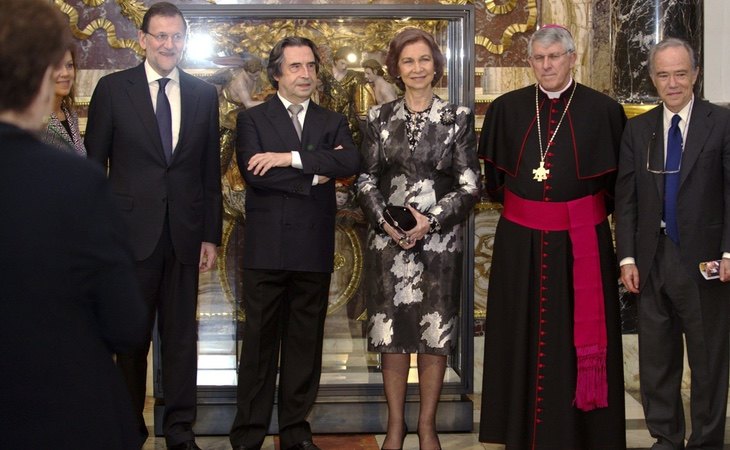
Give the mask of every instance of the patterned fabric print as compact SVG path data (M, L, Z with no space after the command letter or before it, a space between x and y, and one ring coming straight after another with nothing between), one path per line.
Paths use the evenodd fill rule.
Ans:
M458 107L435 98L431 109L417 114L409 114L402 99L371 108L362 149L364 168L357 182L359 202L371 225L364 257L364 273L373 274L362 282L369 314L368 341L370 351L405 353L419 352L445 355L451 352L457 341L463 238L463 223L478 199L480 183L472 114L468 108ZM394 245L390 237L377 226L386 204L403 205L410 204L423 213L433 214L441 227L441 232L426 235L413 249L404 250Z
M442 348L448 345L455 343L457 331L456 322L457 317L452 317L447 323L443 323L443 319L437 311L423 316L420 324L422 327L422 339L424 339L429 347L438 348Z
M406 115L407 133L410 151L414 152L421 137L423 127L427 120L430 108L420 112L412 112L406 109Z
M415 254L411 252L401 251L397 256L390 269L390 272L397 282L395 284L395 295L393 301L396 307L402 304L420 303L424 299L424 294L420 287L422 283L423 265L420 261L417 261Z
M50 117L48 125L41 137L42 141L65 152L73 153L86 158L86 150L79 130L78 121L78 117L76 113L67 109L62 106L62 109L66 117L71 133L70 137L68 132L56 115L53 112Z

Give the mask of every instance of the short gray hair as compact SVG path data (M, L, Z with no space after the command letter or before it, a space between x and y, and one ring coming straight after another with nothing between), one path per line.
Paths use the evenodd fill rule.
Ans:
M528 57L532 57L532 51L533 43L536 42L544 46L549 46L556 43L560 43L568 53L575 53L575 44L572 36L566 28L558 25L546 25L533 33L529 40L527 49L528 53Z
M693 70L697 71L697 63L694 50L687 41L679 38L670 37L662 40L653 46L650 50L648 57L648 66L650 75L654 76L654 63L657 53L668 48L677 47L683 47L688 52Z

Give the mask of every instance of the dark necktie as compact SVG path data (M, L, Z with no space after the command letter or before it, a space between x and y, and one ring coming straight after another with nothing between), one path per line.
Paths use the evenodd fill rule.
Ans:
M665 173L664 178L664 218L667 234L674 243L679 245L679 236L676 206L680 177L679 171L682 154L682 135L678 125L681 117L675 113L671 120L671 125L668 132L665 171L675 173Z
M303 110L303 106L298 104L292 104L288 107L288 111L290 112L293 124L300 141L301 141L302 129L300 121L299 123L298 114Z
M163 148L167 164L169 165L172 157L172 126L171 107L165 91L165 86L171 80L168 78L162 78L158 80L159 86L157 97L156 113L157 121Z

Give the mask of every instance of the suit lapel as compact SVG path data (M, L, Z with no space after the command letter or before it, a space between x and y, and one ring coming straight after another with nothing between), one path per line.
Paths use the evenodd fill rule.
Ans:
M199 101L199 93L196 88L196 84L192 82L191 76L178 68L180 76L180 89L181 111L181 117L179 134L178 138L178 142L173 152L172 159L174 161L179 150L183 148L182 143L186 141L187 133L191 133Z
M392 103L393 111L388 122L385 126L390 130L391 139L401 145L393 145L392 148L384 149L385 153L393 155L404 151L410 153L405 114L405 101L402 97L399 101Z
M652 159L645 161L644 165L649 167L653 170L661 170L664 166L664 136L663 113L663 106L658 106L651 112L654 114L653 127L648 130L646 138L647 145L646 150L642 149L641 152L646 151L646 158ZM649 173L653 179L655 184L660 202L663 202L664 182L664 175L655 173ZM644 170L643 166L640 170Z
M682 157L680 177L680 189L697 160L711 131L713 124L709 117L711 110L705 101L696 99L692 110L683 152Z
M143 127L149 138L148 141L153 143L162 161L165 161L164 151L162 145L156 118L150 95L149 87L144 68L144 62L135 68L130 74L126 88L133 106L134 115L138 116Z
M314 150L314 144L320 141L321 132L325 129L326 121L326 115L320 106L312 101L310 101L306 114L302 134L302 150Z
M61 123L54 113L50 117L48 124L48 128L58 135L60 137L69 144L73 144L74 142L72 136L69 135L65 127ZM69 116L67 115L66 119L70 122Z
M286 149L295 149L300 150L302 147L293 124L290 115L277 95L274 95L268 102L266 110L266 115L272 123L272 128L281 138L284 142ZM305 121L305 125L302 136L303 141L307 134L307 130L309 126L310 111L312 107L312 101L310 103Z

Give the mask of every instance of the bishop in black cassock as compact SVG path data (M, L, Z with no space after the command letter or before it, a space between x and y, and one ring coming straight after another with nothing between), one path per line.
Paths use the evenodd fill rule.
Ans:
M496 231L488 294L480 435L480 441L506 444L506 449L625 449L624 388L616 265L608 216L613 209L613 190L621 135L626 118L621 106L612 99L573 80L569 72L576 60L571 36L563 27L548 26L535 33L530 43L531 64L540 83L505 94L489 105L482 130L480 152L485 161L488 194L506 205Z

